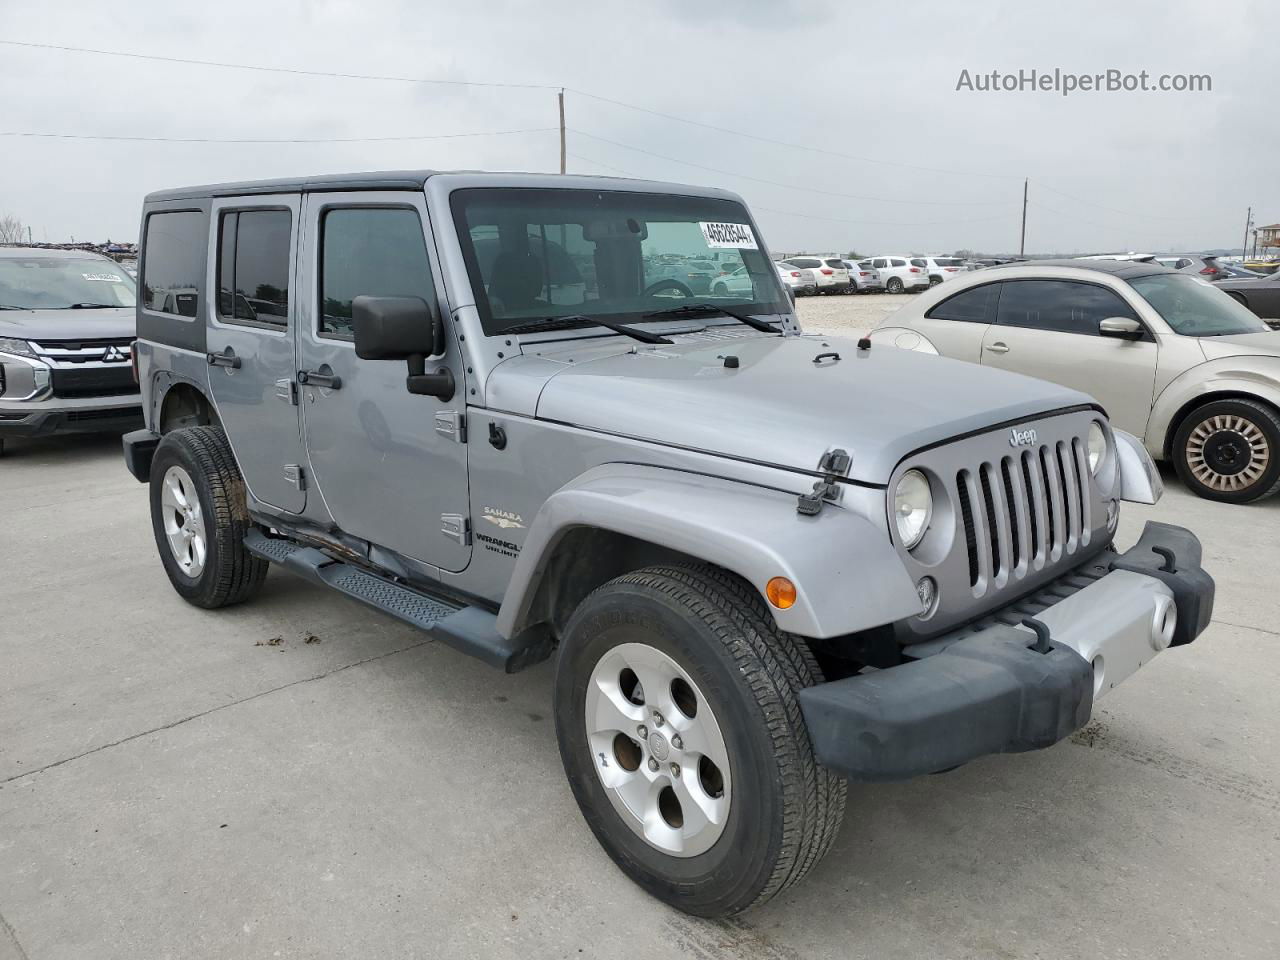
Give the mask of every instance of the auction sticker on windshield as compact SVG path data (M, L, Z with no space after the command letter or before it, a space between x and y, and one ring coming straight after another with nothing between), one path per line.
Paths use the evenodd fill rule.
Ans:
M751 227L745 224L712 222L698 222L708 248L731 248L757 250L758 246Z

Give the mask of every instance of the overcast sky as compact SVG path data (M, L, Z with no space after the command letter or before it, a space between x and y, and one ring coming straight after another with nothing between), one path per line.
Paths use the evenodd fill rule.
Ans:
M1199 249L1240 245L1250 204L1258 224L1280 221L1280 126L1275 74L1280 12L1261 0L1222 5L1169 1L882 4L739 0L735 3L635 2L352 0L85 3L0 0L0 39L319 71L568 86L569 172L609 173L728 187L748 199L774 250L889 252L1017 251L1023 176L1031 178L1027 252ZM555 171L559 164L555 91L334 79L167 63L0 45L3 132L211 138L358 138L532 130L516 134L398 142L267 144L109 142L0 136L0 214L17 214L40 239L136 239L141 197L150 190L191 183L369 169L456 168ZM980 93L955 90L960 75L1022 69L1211 74L1212 93ZM706 124L815 149L799 149L695 126L584 97L575 89Z

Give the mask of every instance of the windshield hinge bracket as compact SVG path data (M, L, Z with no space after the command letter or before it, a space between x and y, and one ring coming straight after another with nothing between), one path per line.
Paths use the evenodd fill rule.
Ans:
M837 480L847 475L851 466L851 457L845 450L837 448L826 452L819 461L818 469L822 476L814 485L810 493L798 495L797 512L803 516L814 516L820 513L825 502L838 502L842 495L842 489Z

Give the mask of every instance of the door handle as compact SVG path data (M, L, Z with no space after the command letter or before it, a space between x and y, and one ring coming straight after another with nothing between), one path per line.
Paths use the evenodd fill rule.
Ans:
M332 373L332 369L325 363L320 369L313 371L299 371L297 378L299 384L329 389L340 389L342 381L340 377Z
M235 356L234 350L228 345L222 353L210 352L206 354L206 358L208 365L236 369L241 368L242 363L241 358Z
M1003 354L1008 353L1010 348L1003 342L998 341L993 343L986 348L990 353Z

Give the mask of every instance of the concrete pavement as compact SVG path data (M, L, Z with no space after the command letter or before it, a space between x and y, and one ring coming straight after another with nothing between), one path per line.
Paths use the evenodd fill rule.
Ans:
M550 665L505 677L367 609L273 570L261 597L239 608L210 613L185 605L167 585L151 536L145 488L126 475L115 439L13 443L0 473L0 959L212 957L623 957L776 960L832 957L1273 958L1280 955L1280 591L1276 591L1280 499L1248 508L1196 501L1170 477L1166 499L1154 509L1126 505L1120 540L1131 544L1147 517L1187 524L1201 536L1219 591L1214 625L1196 645L1168 652L1108 697L1087 729L1047 752L986 759L949 774L896 785L851 788L847 821L833 853L801 886L762 909L725 924L691 920L646 897L615 869L583 825L560 768L551 719Z

